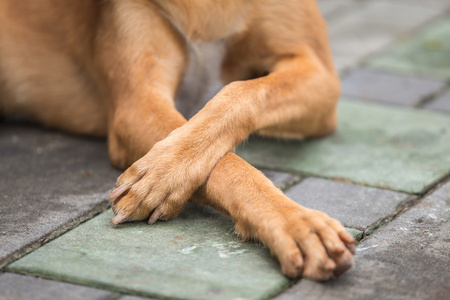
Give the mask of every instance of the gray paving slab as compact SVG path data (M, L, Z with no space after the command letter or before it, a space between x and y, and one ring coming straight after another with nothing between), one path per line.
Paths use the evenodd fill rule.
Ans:
M126 296L122 297L118 300L153 300L157 298L145 298L134 296Z
M93 300L106 300L115 299L120 296L111 292L87 287L70 284L33 277L9 273L0 274L0 300L46 300L53 299L76 300L84 300L88 299Z
M300 180L300 176L293 174L289 173L270 170L261 170L264 174L267 177L273 182L275 186L282 190L287 189L285 188L289 187Z
M333 56L333 60L335 68L340 75L344 74L348 71L356 67L359 63L361 59L362 58L351 54L345 55L347 54L338 54L334 53Z
M450 131L450 117L445 114L440 114L417 109L389 106L359 101L350 101L342 99L339 104L338 113L339 124L338 129L334 134L323 138L303 141L286 141L269 139L251 138L247 142L236 149L236 153L254 166L303 174L317 177L336 178L344 178L352 182L411 193L420 193L450 173Z
M379 69L395 73L407 74L413 76L417 75L446 80L450 79L450 61L448 58L450 54L450 19L446 16L434 22L419 32L398 40L385 52L373 57L365 63L371 68Z
M440 15L441 11L437 8L402 5L392 1L388 2L368 1L358 1L351 5L350 8L340 13L338 17L334 18L328 23L329 33L333 54L337 57L347 57L352 56L358 61L367 56L386 47L398 37L424 24L428 21Z
M16 272L61 279L75 283L97 287L102 287L124 293L145 295L150 297L184 299L265 299L282 290L289 284L289 279L283 276L277 263L266 248L259 244L250 242L241 242L234 232L232 220L209 208L189 203L184 211L177 218L150 226L145 222L128 223L117 226L110 223L114 213L110 210L88 221L22 258L9 265L7 269Z
M342 222L344 226L361 230L365 230L371 225L375 224L394 213L401 203L412 197L408 194L376 188L352 184L317 178L309 178L288 190L286 194L290 198L300 204L310 208L322 211Z
M402 300L419 299L436 300L449 299L450 281L450 258L449 254L450 244L448 237L450 233L450 181L443 186L411 208L391 223L368 238L358 246L354 267L338 279L327 283L317 283L305 280L301 281L276 298L278 300L307 299L391 299Z
M443 94L435 99L427 103L426 103L424 107L431 110L443 112L450 113L450 89Z
M317 3L321 12L325 18L325 19L329 19L334 14L338 12L343 8L353 3L353 0L317 0Z
M342 78L342 96L351 98L370 101L374 101L402 106L414 106L420 103L422 100L445 87L445 82L437 80L396 75L380 71L359 69Z
M29 250L38 246L47 239L82 221L95 213L104 210L107 206L107 192L113 185L120 172L111 167L108 160L105 141L70 136L55 132L21 125L1 124L0 129L0 189L2 193L0 197L0 266L5 264Z
M390 3L394 2L400 4L411 6L424 7L438 9L442 11L449 10L450 8L450 2L447 0L425 0L427 1L421 0L376 0L374 1L382 2L386 2Z

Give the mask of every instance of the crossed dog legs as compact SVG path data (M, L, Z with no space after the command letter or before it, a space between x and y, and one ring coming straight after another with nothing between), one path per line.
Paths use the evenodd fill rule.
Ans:
M217 209L232 217L236 224L236 230L242 237L261 240L279 260L284 273L291 277L303 276L322 281L343 272L351 266L355 243L339 222L320 212L305 208L288 199L260 172L229 151L254 132L285 136L320 136L333 131L335 126L335 109L338 87L335 77L327 71L311 49L305 45L297 54L278 59L271 69L269 75L251 80L233 82L224 87L203 109L187 122L174 108L173 98L186 64L184 44L165 19L151 11L144 11L148 24L116 24L109 20L121 20L120 16L101 20L104 30L100 36L98 46L101 53L97 62L101 71L100 77L104 85L102 90L108 108L109 150L111 160L119 169L131 166L119 177L115 190L110 194L115 214L114 223L148 219L149 224L172 218L180 212L189 198ZM149 27L146 36L132 36L127 29L139 25Z

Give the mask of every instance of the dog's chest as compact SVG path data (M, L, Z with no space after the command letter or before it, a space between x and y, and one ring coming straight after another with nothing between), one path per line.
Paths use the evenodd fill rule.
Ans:
M222 59L225 53L225 45L224 41L216 41L214 42L190 44L189 49L188 67L184 76L182 82L175 99L176 108L188 119L198 112L223 86L220 79Z

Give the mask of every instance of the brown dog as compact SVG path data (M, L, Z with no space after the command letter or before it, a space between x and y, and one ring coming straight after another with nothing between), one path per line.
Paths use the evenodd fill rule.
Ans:
M292 138L317 137L332 133L336 127L336 106L339 93L339 82L332 63L324 22L313 0L200 0L194 1L172 0L81 0L71 1L49 0L2 0L0 6L0 114L21 115L49 126L78 134L108 137L109 157L115 167L127 170L119 178L114 191L110 194L115 214L114 223L147 219L150 224L176 216L183 208L188 199L211 206L232 217L240 237L261 240L279 260L283 272L290 277L302 276L323 281L351 267L354 242L339 222L320 212L305 208L290 200L257 170L229 151L252 133L273 137ZM224 55L220 68L220 78L225 86L197 113L187 121L175 107L175 98L189 65L196 59L192 54L202 44L220 41ZM180 107L186 107L187 100L181 98ZM219 59L205 63L219 65Z

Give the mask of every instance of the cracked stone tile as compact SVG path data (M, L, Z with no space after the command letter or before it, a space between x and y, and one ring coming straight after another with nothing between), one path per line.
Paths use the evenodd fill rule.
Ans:
M120 173L111 167L107 158L106 143L100 140L88 139L65 135L56 132L19 125L3 124L0 128L0 188L2 192L0 199L0 266L21 255L29 247L36 247L44 240L56 232L63 231L66 225L79 223L94 213L107 209L107 191L114 185L115 179Z
M306 280L301 281L277 297L276 300L311 299L397 299L401 300L418 299L426 299L435 300L448 299L450 287L450 265L449 252L450 242L448 238L450 231L450 181L441 187L383 228L370 236L357 247L354 267L338 279L324 283L319 283Z
M79 300L91 299L94 300L107 300L119 297L119 295L111 292L77 285L70 284L49 280L39 278L8 273L0 274L0 299L9 300L15 299L20 300L41 300L56 299Z
M342 79L342 95L349 98L361 100L372 101L403 106L413 106L418 104L425 98L440 90L445 86L445 82L438 80L420 78L416 78L408 76L401 76L373 70L357 70Z
M400 204L409 198L409 194L402 193L370 187L363 186L323 179L315 178L308 178L299 184L293 187L286 192L287 196L298 203L307 207L325 212L330 216L337 219L342 222L344 226L361 230L365 230L371 225L384 218L392 214Z

